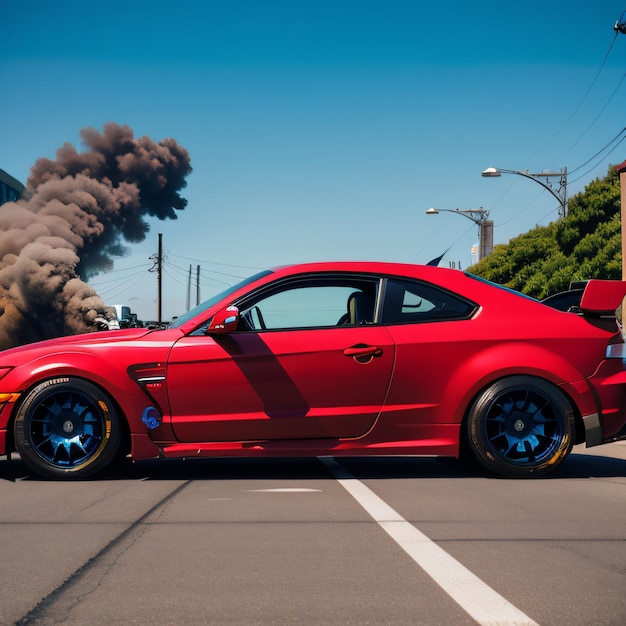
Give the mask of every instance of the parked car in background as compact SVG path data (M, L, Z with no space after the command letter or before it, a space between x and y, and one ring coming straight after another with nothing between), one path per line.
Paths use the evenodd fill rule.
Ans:
M166 328L131 328L60 338L0 352L0 455L17 451L34 472L52 478L84 478L98 473L129 452L133 459L230 456L417 455L458 457L466 452L495 474L517 477L542 476L558 467L576 442L593 446L626 437L626 382L624 342L614 315L626 292L626 282L589 280L574 313L561 310L463 272L438 267L382 263L346 262L297 265L261 272L224 291L176 319Z

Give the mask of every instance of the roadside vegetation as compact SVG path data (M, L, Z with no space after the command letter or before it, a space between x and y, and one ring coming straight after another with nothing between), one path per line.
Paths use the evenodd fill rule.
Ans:
M620 200L619 175L612 166L605 178L594 180L580 193L569 199L569 208L567 217L513 238L509 243L496 245L492 253L467 270L472 273L540 299L567 289L571 282L594 278L609 279L621 279L622 254L621 249Z

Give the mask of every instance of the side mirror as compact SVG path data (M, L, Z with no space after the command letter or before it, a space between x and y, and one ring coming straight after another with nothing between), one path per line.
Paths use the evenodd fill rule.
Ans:
M236 331L239 319L239 311L237 307L233 306L229 306L224 309L219 310L213 317L207 329L207 334L225 334Z

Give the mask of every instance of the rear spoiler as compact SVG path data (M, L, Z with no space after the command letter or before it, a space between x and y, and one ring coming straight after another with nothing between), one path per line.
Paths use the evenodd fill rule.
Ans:
M615 315L617 310L621 305L623 300L626 295L626 281L591 279L587 283L584 289L580 303L580 311L585 314L601 316L604 315Z

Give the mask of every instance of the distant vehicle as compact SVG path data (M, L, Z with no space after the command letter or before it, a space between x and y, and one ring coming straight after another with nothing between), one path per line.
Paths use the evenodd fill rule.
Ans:
M32 471L51 478L82 478L96 474L129 452L135 460L151 458L385 455L472 456L494 473L514 477L542 476L558 467L576 442L591 446L626 438L626 347L615 314L626 292L626 282L589 280L572 314L460 271L436 267L380 263L321 263L292 266L261 272L195 307L162 329L133 328L60 338L0 352L0 455L17 450Z
M131 308L126 305L116 304L110 307L114 309L118 320L121 322L130 318Z
M132 328L143 327L143 323L138 318L137 314L133 312L130 307L126 305L117 304L110 307L115 310L120 329L121 328Z

